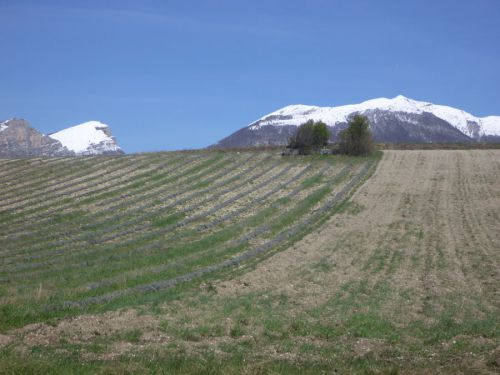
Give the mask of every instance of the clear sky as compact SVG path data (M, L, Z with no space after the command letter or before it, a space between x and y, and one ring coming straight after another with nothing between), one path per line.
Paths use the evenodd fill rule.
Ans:
M198 148L211 144L266 114L288 104L333 105L350 104L377 97L393 97L400 94L416 99L458 107L478 116L500 115L500 0L426 0L412 1L390 0L197 0L96 1L0 0L0 119L24 118L41 131L48 133L90 120L99 120L110 125L120 145L128 152Z

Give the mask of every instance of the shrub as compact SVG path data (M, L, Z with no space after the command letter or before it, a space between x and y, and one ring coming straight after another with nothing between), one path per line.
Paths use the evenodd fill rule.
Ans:
M317 150L328 143L330 135L329 129L326 124L320 121L317 122L310 120L299 126L297 130L290 140L288 148L298 149L300 154L309 154L313 150Z
M370 155L373 151L373 143L371 131L369 129L369 122L366 116L356 115L349 121L348 127L340 133L340 143L339 147L341 153L349 155Z

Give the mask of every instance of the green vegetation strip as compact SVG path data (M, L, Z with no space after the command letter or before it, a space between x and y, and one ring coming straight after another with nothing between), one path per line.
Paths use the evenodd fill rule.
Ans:
M123 198L117 209L103 224L103 233L114 226L113 218L125 217L123 230L117 225L111 233L100 238L117 238L115 240L78 249L79 243L73 244L71 235L61 247L67 254L54 263L49 253L53 250L41 247L47 257L47 263L30 262L39 256L33 252L39 239L35 236L30 246L24 248L29 267L23 270L18 257L11 258L0 283L0 296L13 303L0 306L0 313L5 319L3 325L12 326L60 315L68 311L73 314L83 307L95 305L111 307L117 301L142 300L149 290L160 290L243 263L247 264L280 249L309 231L313 224L333 210L328 202L335 197L341 199L345 187L352 190L347 173L342 173L332 180L327 172L333 169L348 171L350 159L333 157L279 158L264 162L245 159L249 156L207 154L201 164L207 161L207 167L199 171L188 168L183 172L190 171L181 182L172 181L173 191L164 190L168 195L181 193L182 206L175 208L175 199L166 205L176 209L165 215L155 215L155 205L146 206L162 196L154 198L148 190L149 182L137 190L137 194ZM55 240L63 241L67 233L77 233L79 224L85 225L86 236L91 234L89 223L81 219L89 202L71 211L50 216ZM280 168L253 184L245 184L245 178L251 180L252 176L241 177L241 173L223 175L230 159L233 166L258 163L261 172L279 160ZM135 199L139 206L143 205L145 211L138 215L151 222L144 232L135 232L131 204ZM40 234L43 225L35 222L32 231ZM339 184L339 193L332 195L333 187ZM217 172L212 169L215 164L225 168ZM302 173L310 167L309 162L313 167L308 175ZM104 201L109 202L116 198L105 196ZM43 305L51 307L46 311L40 310ZM130 235L114 237L121 232ZM300 193L300 199L293 199L294 195ZM98 199L92 205L101 204Z
M128 240L119 242L101 249L93 247L93 250L87 250L88 246L84 243L82 247L84 251L83 256L90 260L85 264L88 266L104 259L94 258L97 253L112 253L115 257L118 249L143 248L145 244L157 238L161 233L168 232L175 228L179 228L184 226L195 219L189 218L168 227L157 228L158 232L150 231L140 236L133 236ZM21 264L15 267L10 266L2 269L2 272L9 273L17 273L24 269L34 269L41 267L51 266L63 262L68 258L56 258L52 257L48 260L43 262ZM74 246L70 247L58 255L63 254L70 250L69 258L75 258L79 255ZM265 186L278 177L274 174L259 184ZM238 200L233 197L228 201L221 204L218 209ZM206 217L209 213L207 212L203 214L199 214L196 218ZM239 193L238 198L242 197L248 193L246 190L244 193ZM258 190L259 186L253 186L249 190ZM286 167L279 172L278 176L286 171ZM159 239L160 243L164 240Z
M87 224L87 227L80 226L75 230L80 233L85 230L91 230L94 237L97 235L97 230L102 229L108 231L114 229L105 224L107 220L111 220L115 223L120 220L110 215L114 212L116 216L118 213L120 218L122 220L125 214L137 216L136 214L144 208L150 205L150 202L144 203L138 207L134 207L133 202L144 202L148 197L161 195L162 191L151 193L151 185L148 185L143 191L135 192L134 194L134 198L128 198L125 202L113 207L109 207L104 211L100 211L100 213L91 215L82 215L81 220L82 224ZM173 176L169 176L168 172L180 169L178 163L169 163L170 168L162 173L165 173L165 178L162 177L163 184L160 186L164 189L173 186L165 184L167 175L171 182L176 182L180 179L174 179ZM57 243L48 243L44 242L40 243L40 239L44 237L37 236L37 245L43 247L48 246L53 247L57 245ZM55 228L50 225L49 226L45 226L41 234L48 234L50 237L50 231L54 231ZM127 212L118 209L124 206L127 210ZM103 219L97 220L98 216L103 216ZM22 244L16 244L16 247L22 246ZM182 176L182 171L181 174L175 174L178 176ZM66 236L65 241L70 239ZM28 251L32 251L35 249L28 249ZM73 220L71 224L76 224ZM192 176L196 178L200 176ZM53 220L50 224L54 224Z
M8 219L11 220L10 225L17 222L22 224L25 219L24 215L33 214L29 216L30 220L37 220L37 224L46 224L51 222L52 218L52 213L57 212L67 208L78 209L93 204L99 204L100 211L104 214L112 212L124 204L129 205L130 201L135 198L129 198L132 194L135 196L146 190L148 191L154 187L162 186L168 183L172 186L184 175L196 172L201 168L198 164L185 171L182 167L188 167L194 162L198 161L199 157L194 158L188 158L179 165L174 161L174 163L169 162L136 175L129 175L126 180L117 180L110 184L103 182L104 186L81 194L68 200L64 199L57 204L49 204L45 210L39 206L32 209L28 212L18 213L14 212ZM201 162L205 168L209 166L211 162ZM113 206L108 206L116 202L120 202ZM129 199L124 200L124 196ZM166 170L163 167L168 166Z
M137 175L129 175L125 181L116 180L113 184L96 189L94 184L94 189L73 197L71 201L67 202L64 200L56 200L55 203L49 200L41 201L36 204L30 205L28 210L22 211L14 211L10 218L11 222L22 221L29 215L30 219L33 219L42 217L48 217L44 220L50 220L50 216L46 216L49 211L51 213L59 210L63 207L79 207L90 204L95 201L110 197L115 196L128 190L132 190L140 188L144 182L158 174L162 174L162 166L158 166ZM84 198L89 195L91 197Z
M181 282L185 282L201 276L221 270L228 267L240 265L240 263L257 256L285 242L290 238L300 232L301 232L327 211L330 210L343 199L358 182L364 178L371 165L368 162L337 194L312 216L305 219L285 230L281 230L279 234L272 239L239 255L216 264L207 266L198 270L187 273L170 279L157 281L149 284L139 285L129 289L121 290L95 297L91 297L80 301L63 303L63 308L81 308L90 304L103 303L108 302L116 298L125 296L132 293L143 293L151 291L156 291L172 287ZM302 211L316 203L326 196L332 190L325 187L306 199L293 213L293 218L298 211ZM273 229L281 229L290 223L292 215L287 215L274 225Z
M117 157L111 158L107 157L94 160L89 160L70 163L60 163L49 169L44 166L40 172L44 178L38 179L32 176L27 180L31 183L16 187L10 198L6 195L2 196L2 207L25 201L29 201L42 195L50 194L51 192L60 190L62 187L66 188L72 186L68 183L79 184L79 178L85 178L87 183L89 178L94 179L98 178L110 167L119 170L121 165L128 161L126 157ZM18 189L23 188L23 196L19 198ZM89 177L94 173L97 177ZM16 206L17 211L21 206ZM13 197L13 201L8 199Z
M128 252L122 255L117 255L115 251L108 250L107 253L112 253L113 264L117 264L117 261L125 256L127 260L133 254L143 256L140 258L146 260L150 263L157 262L155 258L151 256L150 250L160 251L164 247L163 244L167 241L167 243L174 243L180 240L184 237L188 237L190 241L194 241L196 236L200 235L208 229L228 220L237 220L237 216L248 209L253 208L263 200L267 199L280 190L280 185L279 185L261 196L256 196L247 204L227 214L221 216L219 220L211 220L207 223L200 224L193 230L183 230L177 235L168 239L164 238L157 241L146 244L135 241ZM261 223L263 219L269 218L278 211L269 210L269 212L264 215L259 214L260 219L251 224ZM294 179L299 177L307 166L305 166L301 171L290 180L281 185L281 188L287 187L294 182ZM94 259L93 264L97 266L106 261L106 257L102 259ZM85 266L88 271L91 264L87 262L74 266L79 267ZM240 224L237 222L236 226L241 227L248 227L249 223L245 221ZM260 186L252 186L252 193L256 193L260 190ZM265 186L270 181L276 178L273 176L259 185ZM290 197L296 194L301 190L301 185L291 193ZM57 271L60 276L61 269L52 267L48 270ZM15 278L22 276L19 272L16 272ZM276 201L281 205L286 202L281 200ZM35 281L33 272L30 280ZM133 267L138 266L138 263L134 263ZM324 167L320 173L324 172L326 167ZM69 268L65 262L65 268ZM90 273L89 278L93 277ZM147 258L143 257L147 254ZM108 273L111 271L108 268Z
M139 209L132 212L119 211L119 215L123 218L127 215L131 215L132 219L127 222L123 222L123 220L114 220L112 225L104 223L98 223L94 222L92 225L96 230L89 231L86 227L87 232L91 234L93 239L98 237L100 228L104 234L110 232L109 238L100 237L100 242L104 242L114 238L121 237L125 235L139 230L135 224L143 220L148 219L159 212L147 211L146 213L138 214ZM225 168L217 174L202 181L205 184L209 185L215 181L222 186L229 181L233 179L232 177L227 180L223 178L233 170L241 166L241 163L235 163L229 168ZM52 244L50 251L47 253L33 255L33 249L25 249L22 253L29 253L27 260L38 259L44 256L49 256L60 255L64 253L64 249L58 250L53 249L54 244ZM213 167L211 171L212 172L225 166L230 161L226 159L224 164L219 164ZM198 188L197 184L186 184L190 187L183 192L193 189L195 190ZM17 258L3 263L7 264L21 260ZM205 189L194 193L194 197L199 193L208 191L211 189ZM72 253L74 256L75 250L75 244L73 241L72 246ZM62 245L68 244L68 237L62 243ZM145 199L144 195L139 197L142 203ZM126 228L119 232L114 232L118 228ZM248 159L243 159L243 162L248 162ZM176 201L181 204L182 199ZM191 179L198 178L195 175ZM126 201L130 204L130 199ZM176 195L181 193L172 193ZM143 205L147 206L148 202ZM83 233L80 237L85 236ZM72 241L76 240L73 237Z

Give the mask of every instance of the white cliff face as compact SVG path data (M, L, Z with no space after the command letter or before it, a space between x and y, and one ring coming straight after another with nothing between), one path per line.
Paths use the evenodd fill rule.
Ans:
M69 150L74 152L77 155L91 155L117 153L121 153L122 151L120 147L116 144L115 140L111 135L109 127L105 124L98 121L90 121L85 123L74 126L49 135L53 139L57 140Z
M384 98L379 98L366 101L359 104L338 106L339 107L322 107L302 105L293 105L282 108L263 117L250 125L250 130L255 130L267 125L279 126L282 125L293 125L297 126L311 119L315 121L322 121L331 126L341 123L347 122L349 116L355 113L363 114L365 112L373 110L380 110L394 112L399 112L416 114L429 113L447 122L464 134L474 138L484 136L500 136L500 116L491 116L482 118L474 116L462 110L451 107L413 100L400 95L392 99ZM476 126L470 126L473 122Z

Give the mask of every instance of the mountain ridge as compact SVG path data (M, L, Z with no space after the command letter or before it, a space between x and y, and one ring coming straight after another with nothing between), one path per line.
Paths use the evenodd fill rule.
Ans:
M117 144L108 125L97 121L92 121L70 127L54 133L46 135L31 126L26 120L20 119L11 119L0 122L0 157L42 157L71 156L123 154L122 150Z
M220 141L210 147L241 147L285 145L297 126L311 119L317 121L323 121L330 127L333 141L337 137L339 132L346 127L349 120L354 114L363 114L369 118L375 140L380 142L425 143L491 141L500 141L500 116L477 117L463 110L433 103L413 100L402 95L398 95L392 99L384 98L371 99L358 104L353 104L331 107L325 107L297 104L284 107L262 117Z

